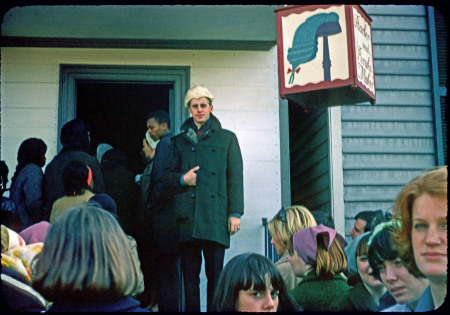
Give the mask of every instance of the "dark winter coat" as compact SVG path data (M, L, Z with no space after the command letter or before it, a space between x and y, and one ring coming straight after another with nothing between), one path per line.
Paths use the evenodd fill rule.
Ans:
M343 295L335 301L334 306L340 311L353 311L372 312L376 312L388 307L394 305L396 302L390 294L386 292L379 301L380 305L378 305L372 297L362 281L361 279L356 285L352 287L348 290L347 294Z
M10 192L10 198L15 204L19 216L23 225L22 228L25 229L31 225L39 222L44 219L44 209L43 186L43 180L44 176L41 167L33 163L30 163L23 168L18 175L11 187Z
M335 305L335 301L346 294L351 287L347 283L345 278L341 275L337 275L332 278L324 278L317 276L314 270L306 275L296 288L290 291L289 291L292 296L301 306L306 311L319 311L323 312L328 311L336 311L340 310L339 305Z
M211 128L198 140L195 132L190 127L192 123L192 117L185 121L181 128L183 132L173 138L169 157L164 172L165 191L174 194L170 205L175 213L179 243L199 239L212 241L230 247L230 239L228 231L228 216L233 213L242 215L244 211L243 182L243 163L239 144L236 136L233 132L223 129L219 121L215 116L211 115ZM197 172L196 186L183 186L180 181L181 177L188 171L197 166L201 167Z
M137 233L136 224L136 219L139 213L139 191L134 179L134 175L126 169L126 163L125 156L121 150L117 149L110 149L103 156L101 164L101 168L105 187L105 191L115 202L117 206L117 217L121 226L125 232L125 233L136 237ZM94 181L94 189L96 183Z
M88 127L85 122L79 119L73 119L64 125L61 130L60 138L63 148L59 153L47 166L45 170L45 220L49 220L53 204L55 200L65 195L63 187L63 182L62 177L64 169L68 163L74 160L80 161L91 168L93 175L94 184L93 193L104 193L104 184L101 169L98 160L89 154L89 150L90 142L89 138Z
M64 169L68 163L74 160L78 160L87 165L92 169L94 184L93 193L104 193L105 191L104 183L101 169L97 159L85 152L81 151L61 151L47 166L45 170L45 207L46 215L45 220L49 220L54 201L59 198L65 196L62 177Z
M150 312L145 309L140 307L140 302L134 298L128 297L123 298L112 302L101 302L86 304L82 304L70 303L66 305L59 305L55 304L50 307L49 312Z

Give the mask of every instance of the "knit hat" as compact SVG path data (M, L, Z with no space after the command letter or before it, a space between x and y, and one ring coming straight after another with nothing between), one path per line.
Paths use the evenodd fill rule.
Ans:
M317 248L317 236L323 236L324 244L327 250L328 250L332 243L337 233L334 229L327 227L322 224L318 225L319 226L305 228L296 232L293 237L293 246L297 253L306 264L312 265L316 262Z
M366 235L371 233L371 231L368 231L363 234L359 235L348 244L344 249L347 259L347 267L349 274L357 274L358 272L356 259L355 254L356 254L356 250L360 240Z
M199 99L204 97L209 99L211 103L214 99L214 97L212 94L206 87L202 86L194 86L186 93L185 100L185 104L184 104L186 108L189 107L189 102L193 99Z
M115 216L116 218L117 214L117 206L113 198L107 194L105 193L98 193L100 194L96 194L89 199L88 204L91 205L98 205L103 209L109 212Z

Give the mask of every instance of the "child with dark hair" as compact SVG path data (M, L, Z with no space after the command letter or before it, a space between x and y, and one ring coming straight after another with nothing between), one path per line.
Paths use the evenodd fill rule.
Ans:
M336 302L341 311L378 311L391 306L396 303L394 299L389 293L384 285L379 279L374 276L373 271L368 260L368 243L372 232L366 232L353 240L351 246L347 252L349 259L348 272L349 276L347 282L352 286L346 295L341 296ZM353 257L352 261L349 257Z
M56 200L53 205L50 217L50 223L52 223L65 211L72 206L88 201L94 194L92 191L94 183L91 169L86 165L79 161L71 161L66 166L63 173L63 185L65 196Z
M215 292L213 302L213 310L220 312L232 312L236 311L253 312L300 311L301 309L290 297L287 292L286 288L279 272L271 261L267 258L261 255L254 253L245 253L233 257L225 266L219 278Z
M374 277L382 281L389 292L398 303L381 311L386 312L414 312L420 297L427 287L429 283L428 279L421 275L416 276L411 273L403 263L399 256L399 252L393 245L392 235L396 232L396 228L400 223L396 221L388 221L377 225L373 231L368 243L369 247L368 254L369 263L373 271Z
M42 169L46 162L45 155L47 150L47 146L42 139L30 138L22 142L19 148L17 158L18 163L13 177L11 181L10 198L16 205L18 214L23 225L23 229L44 219L44 202L43 187L44 175Z

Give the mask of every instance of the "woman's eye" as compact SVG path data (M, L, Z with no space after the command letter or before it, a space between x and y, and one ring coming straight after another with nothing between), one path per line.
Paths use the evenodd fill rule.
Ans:
M364 255L362 256L360 256L358 257L360 261L367 261L368 259L368 257Z
M402 260L399 258L398 257L395 261L395 265L398 267L404 266L403 265Z
M257 291L255 291L251 294L256 297L260 297L261 296L261 292Z
M428 227L427 226L425 223L417 223L414 225L414 229L419 231L424 230Z
M383 269L385 269L383 265L378 265L377 268L380 274L381 273L385 270Z
M279 294L279 291L277 290L275 291L273 291L271 292L272 298L277 298Z

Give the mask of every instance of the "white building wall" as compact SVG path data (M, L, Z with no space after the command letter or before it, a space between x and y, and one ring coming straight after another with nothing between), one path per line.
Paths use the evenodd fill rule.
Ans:
M5 160L10 170L9 179L14 174L17 151L22 141L30 137L42 138L48 146L47 162L51 161L57 152L58 111L60 64L106 65L183 66L191 66L191 86L198 84L206 85L216 97L214 104L214 112L221 122L223 127L236 133L240 144L244 162L244 190L245 214L242 219L242 230L231 238L231 248L226 251L225 262L237 254L249 251L264 254L264 233L261 217L271 218L281 206L279 114L276 47L268 51L235 51L112 49L32 48L1 48L1 159ZM202 295L205 296L205 278L203 274L202 279Z
M262 217L272 217L281 205L280 176L280 151L276 51L275 47L269 51L220 51L105 49L11 48L1 48L1 159L5 160L10 170L9 179L13 175L16 164L17 151L22 141L30 137L42 138L48 146L47 162L50 162L57 152L59 74L60 64L109 65L138 65L191 66L191 85L202 84L208 86L215 96L214 112L222 123L223 127L236 133L241 147L244 163L245 214L242 219L242 230L231 238L232 242L231 248L226 253L226 260L238 253L249 251L264 253Z

